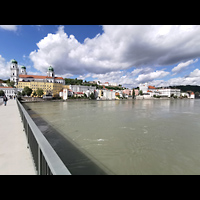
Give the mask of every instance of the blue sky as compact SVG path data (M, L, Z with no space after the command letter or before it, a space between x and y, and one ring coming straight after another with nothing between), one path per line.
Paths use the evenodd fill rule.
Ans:
M9 25L0 25L0 78L5 79L9 78L9 64L12 59L17 59L19 66L26 65L28 74L39 74L44 75L49 65L54 67L56 75L66 78L77 78L85 80L99 80L103 82L109 82L121 84L129 88L136 87L141 83L147 82L152 85L158 86L181 85L200 85L200 26L162 25L150 26L152 25L104 25Z
M36 50L34 49L38 49L36 44L42 39L48 35L48 33L56 33L58 29L59 25L19 25L21 26L17 26L17 30L15 31L11 30L11 31L8 30L0 27L0 55L1 55L8 61L14 58L22 65L26 65L27 63L30 64L27 60L25 62L23 56L29 56L30 52ZM69 35L73 34L78 40L78 41L82 43L87 37L91 38L95 37L98 33L102 33L102 27L98 25L84 25L86 26L78 25L65 25L66 30Z

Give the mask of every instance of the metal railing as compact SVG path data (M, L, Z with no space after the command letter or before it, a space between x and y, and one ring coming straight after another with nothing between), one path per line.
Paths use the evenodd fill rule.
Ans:
M52 147L39 129L29 115L20 102L17 99L17 103L21 117L24 128L25 133L26 133L28 144L32 153L33 158L38 175L71 175L71 174L67 168L58 156L54 149Z

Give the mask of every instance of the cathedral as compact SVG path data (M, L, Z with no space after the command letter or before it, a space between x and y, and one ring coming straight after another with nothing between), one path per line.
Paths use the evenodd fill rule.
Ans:
M10 68L11 72L10 81L16 82L15 83L16 88L23 90L25 88L23 87L28 87L32 89L34 93L38 88L43 89L44 93L44 95L50 95L55 96L59 95L60 89L61 91L64 87L65 89L65 80L61 77L55 77L55 75L53 67L50 66L47 71L47 75L45 76L32 75L28 75L26 71L26 67L24 66L21 67L20 74L19 72L18 63L16 60L12 60L11 63Z
M11 62L10 71L11 69L11 74L10 81L16 82L15 83L15 85L18 85L18 82L32 82L30 81L39 82L44 82L59 83L64 85L64 79L61 77L55 77L54 70L51 66L49 67L47 72L47 76L29 75L27 75L26 68L27 67L23 66L21 68L20 75L19 73L18 62L16 60L12 60Z

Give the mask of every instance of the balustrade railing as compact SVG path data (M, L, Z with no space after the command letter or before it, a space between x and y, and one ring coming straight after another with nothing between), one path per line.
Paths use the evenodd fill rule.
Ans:
M71 175L71 174L60 158L39 129L29 115L20 102L17 99L17 102L22 121L27 138L28 143L28 147L30 147L35 165L38 175Z

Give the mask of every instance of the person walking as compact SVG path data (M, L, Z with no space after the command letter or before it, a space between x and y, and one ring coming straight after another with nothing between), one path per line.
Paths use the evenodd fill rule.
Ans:
M5 107L7 104L7 103L8 100L6 96L3 97L4 105Z

